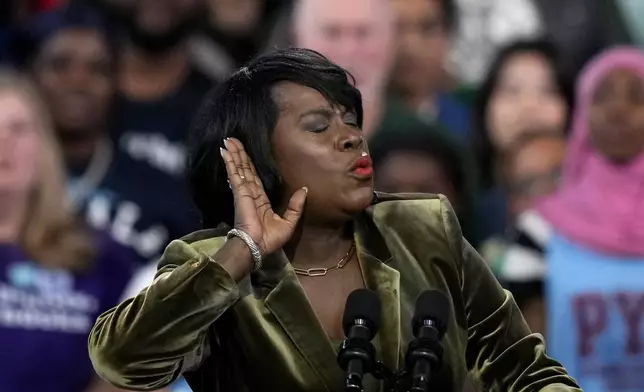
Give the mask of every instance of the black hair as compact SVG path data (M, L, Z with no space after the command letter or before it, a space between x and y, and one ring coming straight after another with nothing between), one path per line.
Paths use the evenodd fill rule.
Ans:
M466 166L463 152L460 150L458 145L446 136L440 134L441 130L433 129L428 125L427 128L412 130L400 133L393 133L386 140L379 144L377 148L371 150L376 170L386 159L390 154L398 152L416 152L425 154L431 156L444 170L453 184L457 194L464 195L470 191L470 168Z
M428 125L399 133L394 132L382 138L371 152L376 170L386 159L388 155L397 152L416 152L426 154L435 159L450 179L459 200L455 201L462 207L458 213L458 218L465 236L471 243L477 244L479 240L473 220L474 212L473 194L476 183L476 172L471 163L469 151L461 147L460 143L454 139L442 129Z
M317 90L333 105L355 111L358 118L358 126L362 127L363 113L360 92L355 88L353 79L349 73L319 53L308 49L290 48L266 54L251 61L225 81L218 85L208 94L196 119L195 125L191 131L188 144L189 156L189 171L188 176L195 201L202 214L203 228L211 228L223 223L233 225L234 215L232 194L228 186L226 170L219 152L224 138L234 137L240 140L256 168L270 202L275 206L282 200L283 187L272 153L271 138L279 116L279 109L274 99L273 88L277 83L288 81Z
M549 63L554 75L557 87L566 104L568 111L568 117L565 129L567 131L573 104L573 91L572 84L565 74L558 48L550 41L546 39L516 41L500 50L490 67L487 75L479 89L473 107L473 125L474 129L473 140L473 147L479 168L481 184L485 189L494 185L495 174L498 156L498 151L492 143L490 136L490 131L487 126L487 109L498 83L503 66L513 57L519 54L532 53L539 54Z
M523 282L502 282L503 286L512 293L517 306L522 310L533 300L543 298L545 293L545 284L543 279L537 279Z
M86 5L73 2L72 3L38 15L24 25L19 31L11 47L19 67L27 67L31 66L45 43L54 35L64 30L73 29L87 29L96 31L100 34L107 45L113 64L114 71L116 71L116 63L118 51L118 44L114 32L114 26L96 8Z

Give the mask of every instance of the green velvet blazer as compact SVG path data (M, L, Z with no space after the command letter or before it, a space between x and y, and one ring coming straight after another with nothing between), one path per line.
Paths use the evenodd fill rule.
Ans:
M133 390L154 390L167 386L183 374L195 392L278 391L343 391L343 374L336 362L337 342L330 341L317 318L291 266L283 252L266 256L263 268L237 284L220 265L210 258L224 244L226 228L197 232L171 243L164 253L154 282L140 294L99 316L89 338L89 352L98 375L118 387ZM426 289L440 290L452 300L448 331L443 339L444 365L435 379L435 391L460 392L468 375L488 390L508 392L526 391L563 392L582 391L559 363L547 356L542 337L529 331L511 295L502 289L482 258L463 238L454 213L445 197L430 195L390 195L377 193L373 204L355 220L354 229L358 258L366 287L377 292L381 299L383 311L379 332L374 339L379 359L392 370L402 366L407 345L412 338L411 321L417 296ZM383 391L384 387L376 380L366 379L365 391Z

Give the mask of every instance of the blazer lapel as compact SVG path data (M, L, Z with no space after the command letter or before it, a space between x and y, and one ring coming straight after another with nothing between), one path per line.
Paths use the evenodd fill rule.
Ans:
M355 226L355 236L358 258L366 287L376 292L380 296L382 307L382 313L379 331L386 331L386 333L378 333L376 337L379 348L379 354L384 364L391 369L398 369L401 357L401 320L400 297L400 272L388 265L392 258L383 238L369 217L363 214L361 219L357 220Z
M292 267L282 250L267 258L264 268L252 276L252 289L256 297L265 297L265 306L273 315L293 343L319 378L317 383L311 385L311 390L326 389L330 391L335 390L343 378L343 373L337 363L337 353L316 315ZM366 287L374 291L379 295L382 305L382 314L379 330L388 333L378 333L375 344L378 348L378 354L384 364L391 369L397 369L401 361L401 320L400 297L400 273L388 265L392 258L384 240L370 217L370 209L355 221L354 232L358 259Z
M280 279L265 299L265 306L270 311L310 366L317 374L319 378L317 384L312 384L310 390L334 390L344 375L337 363L336 354L331 342L318 319L294 271L284 253L281 251L272 256L280 260L279 264L284 266L281 276L274 276Z

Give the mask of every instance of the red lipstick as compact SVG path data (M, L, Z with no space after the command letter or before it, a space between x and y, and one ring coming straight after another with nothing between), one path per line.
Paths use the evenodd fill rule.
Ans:
M368 156L362 156L355 161L352 167L352 172L360 176L368 176L372 175L373 171L373 164L372 159Z

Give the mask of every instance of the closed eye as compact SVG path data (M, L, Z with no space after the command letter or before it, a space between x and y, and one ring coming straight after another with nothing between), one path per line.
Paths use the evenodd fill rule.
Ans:
M306 127L308 131L316 133L320 133L323 132L328 129L329 125L328 121L318 121L320 122L315 122L311 124Z
M300 115L300 120L303 124L305 129L310 132L319 133L324 131L328 128L335 113L331 108L323 107L314 109L305 112Z
M348 125L357 128L359 128L358 119L357 115L353 112L346 112L343 116L343 122Z

